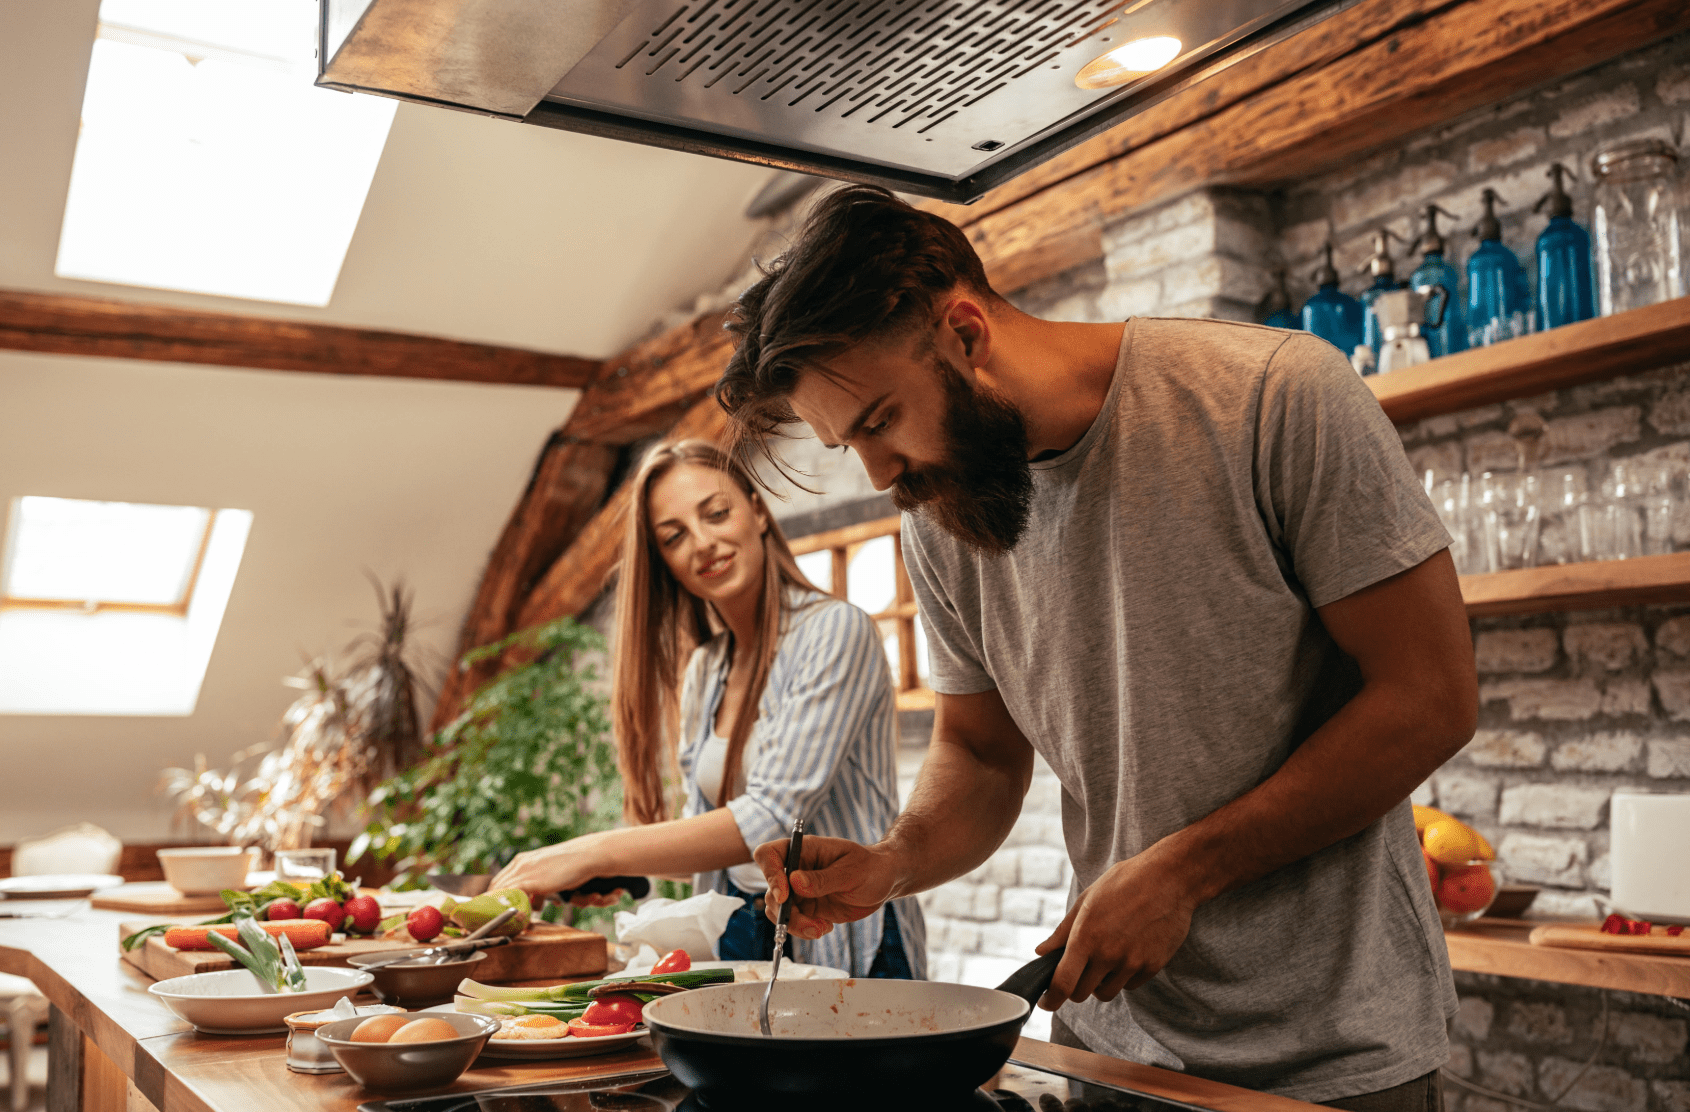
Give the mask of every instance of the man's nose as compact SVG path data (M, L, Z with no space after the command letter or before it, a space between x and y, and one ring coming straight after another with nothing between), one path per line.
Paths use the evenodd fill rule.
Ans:
M877 491L885 491L908 469L902 457L870 443L856 448L873 488Z

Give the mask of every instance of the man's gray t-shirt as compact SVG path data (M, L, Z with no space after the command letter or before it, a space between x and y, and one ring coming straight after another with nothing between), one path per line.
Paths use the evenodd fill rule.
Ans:
M979 555L918 515L904 515L903 547L930 645L932 688L952 695L998 689L1013 719L1060 779L1065 837L1078 892L1108 869L1256 787L1360 688L1359 670L1328 635L1314 610L1417 565L1450 543L1376 400L1335 348L1307 334L1218 321L1138 319L1128 322L1105 406L1083 438L1063 455L1033 464L1034 505L1023 539L1006 556ZM1184 945L1156 978L1113 1001L1064 1005L1060 1018L1095 1050L1315 1102L1380 1090L1431 1072L1447 1060L1445 1021L1456 1005L1446 950L1406 801L1364 831L1201 906Z

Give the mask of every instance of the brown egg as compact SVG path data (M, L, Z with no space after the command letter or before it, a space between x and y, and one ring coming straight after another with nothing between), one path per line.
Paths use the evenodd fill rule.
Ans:
M421 1018L407 1023L392 1034L387 1041L393 1043L426 1042L457 1038L460 1033L450 1024L438 1018Z
M412 1022L408 1015L400 1014L381 1014L366 1019L357 1025L350 1036L351 1042L387 1043L395 1032Z

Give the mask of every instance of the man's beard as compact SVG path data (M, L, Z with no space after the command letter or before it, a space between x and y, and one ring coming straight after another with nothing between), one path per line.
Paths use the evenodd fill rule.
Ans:
M983 386L972 386L935 351L932 365L946 391L947 407L943 426L947 441L943 463L904 474L892 484L891 499L900 511L920 511L955 538L974 548L994 555L1012 550L1025 531L1031 508L1033 481L1027 457L1028 439L1024 421L1017 408L1002 395Z

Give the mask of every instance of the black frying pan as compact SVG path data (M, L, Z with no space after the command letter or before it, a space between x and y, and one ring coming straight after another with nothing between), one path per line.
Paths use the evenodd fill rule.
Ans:
M779 981L771 1005L772 1037L759 1034L758 1009L767 984L756 982L712 986L666 996L645 1005L643 1015L659 1054L670 1070L714 1108L761 1108L830 1106L849 1094L897 1092L909 1101L957 1099L992 1077L1007 1062L1033 1005L1048 988L1063 951L1059 949L1020 968L995 989L939 982L869 979Z

